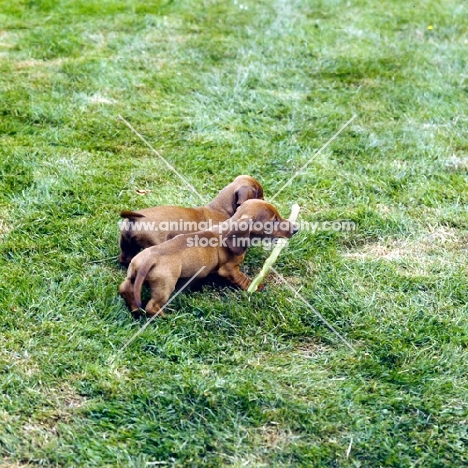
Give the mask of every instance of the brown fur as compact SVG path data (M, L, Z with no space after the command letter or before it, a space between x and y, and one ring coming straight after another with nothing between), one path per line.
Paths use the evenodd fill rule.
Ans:
M132 259L141 249L160 244L180 234L195 231L190 229L184 230L177 229L169 230L132 230L130 222L154 222L157 227L162 223L172 223L186 222L199 223L211 221L215 224L224 221L234 215L238 207L248 199L263 199L263 189L259 182L247 175L241 175L219 192L215 198L208 205L194 208L189 208L173 206L161 206L143 209L136 212L128 211L121 211L121 217L126 218L122 224L119 242L121 250L119 260L121 264L128 265Z
M126 278L119 288L119 292L132 312L140 309L142 305L140 295L143 283L148 282L151 290L151 298L146 307L146 314L151 315L164 315L161 308L174 290L179 278L191 278L202 266L206 266L197 277L202 278L211 273L216 273L242 289L246 290L250 284L250 279L240 271L239 267L244 258L247 246L240 244L239 239L247 239L255 237L270 238L288 238L297 232L297 227L281 217L274 206L262 200L249 200L242 204L235 214L227 223L240 223L231 228L221 225L210 230L180 235L160 245L147 248L134 257L129 266ZM195 240L203 239L207 242L212 242L213 246L192 246ZM265 232L265 223L275 223L271 233ZM259 228L259 223L264 223ZM226 246L222 245L223 239Z

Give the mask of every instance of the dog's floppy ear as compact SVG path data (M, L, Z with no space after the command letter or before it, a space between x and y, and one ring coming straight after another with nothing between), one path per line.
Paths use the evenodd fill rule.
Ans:
M240 187L235 191L235 208L239 207L241 204L250 199L254 199L257 198L257 191L254 187L246 185L244 185Z
M246 230L233 229L226 234L226 243L229 249L233 255L237 256L245 254L246 251L249 246L250 242L250 225L249 228Z

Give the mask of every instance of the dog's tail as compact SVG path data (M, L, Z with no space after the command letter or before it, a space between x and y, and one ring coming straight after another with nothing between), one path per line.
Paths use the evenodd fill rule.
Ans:
M120 216L123 218L125 218L132 219L146 217L142 214L137 212L124 210L120 212Z
M137 276L136 276L133 289L134 293L134 301L138 308L142 308L141 294L141 290L144 282L151 269L155 266L155 262L148 261L141 266L138 270Z

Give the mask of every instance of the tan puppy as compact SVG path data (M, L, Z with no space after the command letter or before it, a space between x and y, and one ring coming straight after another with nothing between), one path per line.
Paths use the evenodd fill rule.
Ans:
M200 268L205 267L196 277L202 278L211 273L216 273L242 289L246 290L250 284L250 279L238 269L244 258L250 238L289 238L299 230L294 224L282 218L274 206L262 200L249 200L243 203L232 218L210 230L180 235L160 245L147 248L134 257L129 266L126 278L119 288L119 292L132 312L142 307L140 296L143 283L148 281L151 291L151 298L146 307L147 316L164 315L160 309L174 290L179 278L191 278Z
M199 231L196 226L200 223L212 221L213 225L230 218L241 204L250 199L263 199L263 189L259 182L247 175L241 175L219 192L215 198L208 205L194 208L190 208L171 206L161 206L143 209L136 212L122 211L121 216L127 219L121 224L119 242L121 250L119 262L124 265L128 265L132 259L140 250L151 246L158 245L179 234ZM145 227L140 224L136 229L137 223L146 223Z

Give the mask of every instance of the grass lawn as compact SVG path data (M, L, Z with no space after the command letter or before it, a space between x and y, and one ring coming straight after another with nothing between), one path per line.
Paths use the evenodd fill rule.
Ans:
M104 1L2 0L0 10L0 466L139 467L151 466L354 467L460 467L468 464L468 183L468 5L461 1L352 0ZM199 198L118 118L120 113L208 199L239 174L251 174L263 184L267 201L354 113L358 117L274 200L282 215L288 216L292 202L301 204L301 220L319 222L345 219L355 222L355 231L299 232L274 267L354 346L354 353L272 273L266 290L251 296L236 289L207 286L175 298L168 318L155 321L121 353L122 346L145 324L132 318L116 291L126 272L117 264L119 211L163 204L198 205ZM268 253L257 247L248 252L243 271L254 277Z

